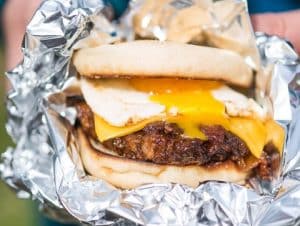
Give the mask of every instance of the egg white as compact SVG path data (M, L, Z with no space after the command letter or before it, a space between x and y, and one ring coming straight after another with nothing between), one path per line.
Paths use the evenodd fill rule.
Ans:
M226 111L227 115L234 117L238 116L243 117L256 117L262 119L266 117L267 113L267 109L261 106L251 98L249 98L225 85L217 89L211 91L214 98L222 102L225 106Z
M165 106L157 103L151 102L149 98L151 94L144 92L138 91L132 88L129 83L124 80L113 79L93 80L81 79L81 89L85 100L90 107L91 107L92 111L104 119L110 125L122 127L129 123L135 123L151 117L156 116L163 114L165 110Z

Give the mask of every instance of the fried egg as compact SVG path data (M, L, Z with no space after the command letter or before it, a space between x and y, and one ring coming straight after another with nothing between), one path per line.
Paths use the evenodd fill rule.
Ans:
M121 127L139 122L157 116L163 117L181 115L212 114L225 114L229 116L240 117L257 117L262 119L266 117L267 111L253 100L221 83L213 81L189 80L153 79L101 79L95 80L81 79L81 86L83 95L87 103L91 108L93 112L99 116L108 123L113 126Z

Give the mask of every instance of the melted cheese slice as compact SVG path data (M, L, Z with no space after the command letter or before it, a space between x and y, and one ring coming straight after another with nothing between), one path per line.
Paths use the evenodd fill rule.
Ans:
M173 122L183 129L186 136L195 138L206 139L205 135L199 130L199 125L220 125L242 139L247 145L253 155L258 159L261 155L265 144L272 141L277 148L281 151L283 145L284 133L283 129L272 120L264 121L251 117L231 117L226 114L225 109L225 105L222 101L218 100L212 95L212 91L222 87L222 83L211 81L189 80L159 79L131 79L129 86L134 88L137 92L150 93L149 98L153 104L165 107L165 114L161 114L144 119L137 122L131 123L121 126L115 126L110 124L100 116L96 114L94 115L96 133L100 141L122 136L127 135L142 129L147 124L151 122L163 120L169 122Z

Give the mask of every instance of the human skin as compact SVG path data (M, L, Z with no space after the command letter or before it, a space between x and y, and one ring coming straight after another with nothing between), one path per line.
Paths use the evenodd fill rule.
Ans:
M277 35L281 37L286 39L292 43L299 55L300 53L300 10L291 11L280 13L271 13L259 14L255 14L251 16L251 21L255 31L262 31L268 34L273 35Z
M7 0L7 1L3 9L3 26L5 42L5 60L6 58L5 66L7 70L9 70L16 66L22 59L21 45L26 26L29 22L34 12L40 4L41 0Z

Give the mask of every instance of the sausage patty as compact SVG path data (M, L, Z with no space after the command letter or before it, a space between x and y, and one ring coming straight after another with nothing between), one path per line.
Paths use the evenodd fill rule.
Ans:
M207 139L203 140L196 138L189 138L184 135L184 132L177 124L158 121L149 124L139 131L121 137L113 138L103 142L104 146L125 158L151 162L159 164L186 165L204 165L208 166L224 162L230 160L237 164L240 167L245 167L245 161L252 154L243 140L229 131L218 125L206 126L208 125L199 125L199 129L204 133ZM279 166L280 158L279 154L274 145L269 144L264 147L263 155L254 171L258 175L263 179L267 179L271 177ZM82 101L77 100L71 104L76 106L78 120L84 132L90 137L97 140L95 131L93 113L88 105Z

